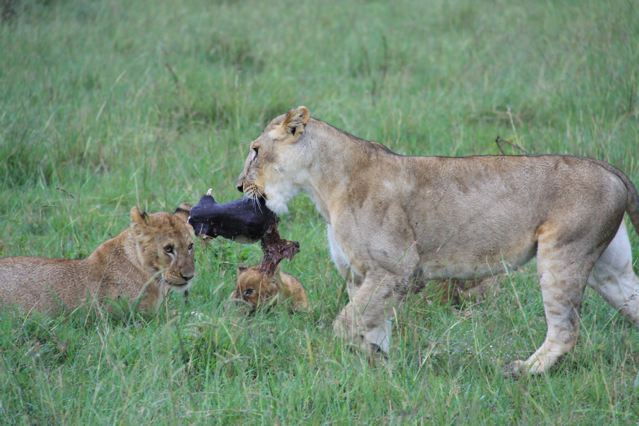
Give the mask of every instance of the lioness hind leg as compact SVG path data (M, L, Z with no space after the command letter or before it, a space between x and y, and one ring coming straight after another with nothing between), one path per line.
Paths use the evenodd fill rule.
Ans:
M369 356L381 351L387 353L389 349L391 328L388 319L392 316L393 310L399 306L404 295L401 289L407 286L402 286L403 279L390 274L369 272L366 276L361 285L350 301L337 317L333 326L335 333L342 338L361 347Z
M525 361L515 361L507 367L507 372L515 376L526 372L536 374L545 372L549 368L562 356L573 348L577 340L579 324L579 310L585 283L585 277L580 279L548 270L540 268L540 281L547 325L547 332L543 344Z
M525 361L516 361L507 366L507 373L516 376L526 372L536 374L546 372L563 355L570 351L574 346L578 337L579 323L579 311L587 278L600 251L593 255L572 244L557 248L555 240L544 244L544 239L540 238L538 248L538 270L547 325L547 332L543 344Z
M639 326L639 279L635 274L632 267L632 259L631 246L625 224L622 222L616 235L596 263L588 280L588 284L593 288L609 303L629 318L635 325Z

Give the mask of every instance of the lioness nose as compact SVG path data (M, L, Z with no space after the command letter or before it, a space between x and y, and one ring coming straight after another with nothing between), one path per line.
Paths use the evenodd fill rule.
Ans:
M181 277L186 281L187 281L191 280L194 276L193 274L191 275L185 275L181 273L180 272Z
M243 193L244 177L244 172L242 172L238 177L236 181L236 188L237 188L239 192Z

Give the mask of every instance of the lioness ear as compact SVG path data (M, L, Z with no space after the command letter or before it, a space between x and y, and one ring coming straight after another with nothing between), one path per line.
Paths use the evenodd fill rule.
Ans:
M187 223L188 223L188 220L192 206L190 204L186 203L181 203L175 210L173 215Z
M245 267L247 266L239 265L237 269L237 273L238 275L242 273L243 272L249 268Z
M287 113L282 123L282 124L291 135L299 137L304 131L305 127L308 122L310 118L310 111L304 106L299 106L298 108L292 109Z
M149 217L147 213L142 211L140 211L138 207L133 207L130 212L130 216L132 224L143 225L147 225Z

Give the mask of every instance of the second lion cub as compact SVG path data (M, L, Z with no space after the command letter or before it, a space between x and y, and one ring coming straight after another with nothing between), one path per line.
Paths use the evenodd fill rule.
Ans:
M231 297L232 300L242 300L248 303L254 309L261 305L277 302L279 298L290 299L294 311L309 311L310 307L306 293L300 282L294 277L277 269L275 273L271 275L265 272L261 271L259 267L250 267L250 268L239 266L237 273L236 287Z

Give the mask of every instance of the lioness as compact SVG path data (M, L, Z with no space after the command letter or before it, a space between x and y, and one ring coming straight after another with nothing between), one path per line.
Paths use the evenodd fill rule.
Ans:
M536 352L525 361L515 361L507 368L512 374L544 372L575 345L578 333L580 304L586 282L639 326L639 279L633 272L630 245L623 218L627 211L635 229L639 229L639 198L635 187L624 174L607 163L591 159L553 155L529 156L481 156L460 158L400 156L381 145L357 138L311 117L308 108L299 107L273 119L259 137L253 141L237 185L240 190L253 197L264 197L269 208L279 214L287 212L287 202L300 191L308 192L326 223L331 257L342 274L349 279L349 302L334 322L334 330L338 335L362 345L367 350L388 350L390 329L387 319L400 304L412 279L478 278L514 269L536 256L547 323L546 339Z
M249 304L254 309L261 305L268 303L275 303L280 297L285 300L290 300L292 304L292 309L296 311L309 311L309 302L305 291L299 280L288 274L283 272L278 268L273 275L262 271L257 267L250 267L250 268L239 266L237 272L236 288L231 296L231 300L241 300Z
M101 244L88 258L80 260L52 259L32 257L15 257L0 259L0 304L18 305L27 311L36 310L51 313L64 309L74 309L86 300L93 301L123 298L137 305L141 310L156 310L170 289L182 292L187 291L194 275L193 230L187 223L188 213L180 210L174 215L164 212L146 214L135 207L130 211L131 225L117 236Z

